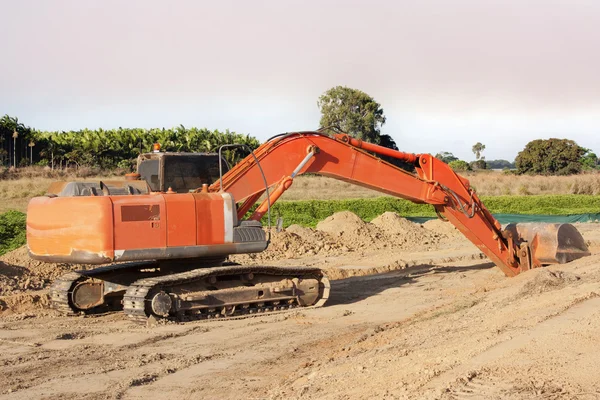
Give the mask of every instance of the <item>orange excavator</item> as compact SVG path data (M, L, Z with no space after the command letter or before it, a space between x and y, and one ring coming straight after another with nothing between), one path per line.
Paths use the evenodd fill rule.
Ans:
M281 134L270 139L231 169L221 156L221 150L240 145L226 145L216 154L153 153L138 158L138 173L121 182L102 182L98 185L73 183L54 185L47 196L32 198L27 211L27 235L29 255L36 260L80 264L108 264L101 267L67 273L52 284L51 295L52 306L68 314L120 307L134 321L146 322L148 318L185 320L229 317L283 310L291 308L324 305L329 295L330 283L320 269L304 267L245 266L227 262L227 257L233 254L261 252L268 247L270 230L270 208L290 186L296 176L306 173L320 174L415 202L431 204L440 218L449 221L496 264L509 278L530 269L554 263L565 263L590 254L580 233L570 224L512 224L503 229L483 204L467 180L454 172L448 165L428 154L410 154L367 143L342 133L331 135L311 131ZM409 173L383 160L380 156L391 157L414 165L416 173ZM269 222L269 230L265 230L260 222L266 214ZM261 204L252 208L263 197Z

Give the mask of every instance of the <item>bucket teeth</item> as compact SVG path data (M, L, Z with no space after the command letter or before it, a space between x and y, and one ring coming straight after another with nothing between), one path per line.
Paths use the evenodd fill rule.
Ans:
M590 253L584 239L578 230L571 224L520 223L518 224L510 224L505 228L505 232L512 233L513 237L519 240L527 242L531 250L532 261L535 266L539 266L551 264L563 264L590 255Z

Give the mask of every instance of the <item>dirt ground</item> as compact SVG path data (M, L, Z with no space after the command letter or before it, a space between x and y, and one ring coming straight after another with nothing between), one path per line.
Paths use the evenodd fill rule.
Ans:
M28 260L24 248L0 257L0 399L201 399L357 399L378 398L401 399L600 399L600 224L577 225L589 244L593 255L565 265L531 271L513 278L507 278L449 225L436 220L420 226L387 213L367 225L349 213L339 213L320 223L316 230L293 226L275 235L268 251L260 255L236 257L237 262L279 265L309 265L324 268L332 280L332 295L324 307L236 320L161 325L150 328L135 325L118 313L66 318L47 308L46 289L53 278L73 267L65 265L46 265Z

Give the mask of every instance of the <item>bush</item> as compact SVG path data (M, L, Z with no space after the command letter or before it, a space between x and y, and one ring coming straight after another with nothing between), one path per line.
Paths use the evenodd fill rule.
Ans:
M485 170L487 167L486 161L483 159L478 159L480 160L472 161L469 165L472 170Z
M466 162L461 160L457 160L450 162L448 165L455 171L461 172L462 171L470 171L471 169L470 165Z
M17 211L8 211L0 215L0 256L19 247L23 246L26 242L26 216L24 213Z

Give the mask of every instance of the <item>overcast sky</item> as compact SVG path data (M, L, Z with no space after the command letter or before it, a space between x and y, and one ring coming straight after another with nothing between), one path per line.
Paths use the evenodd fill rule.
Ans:
M0 45L0 113L16 116L25 124L45 131L90 128L194 126L248 133L262 140L281 132L317 128L320 116L316 103L319 95L334 85L345 85L365 91L381 104L388 119L382 131L392 136L403 151L435 153L444 150L469 160L474 158L470 150L476 141L485 143L487 159L513 159L530 139L555 137L570 138L600 154L600 0L522 0L306 1L170 1L0 0Z

